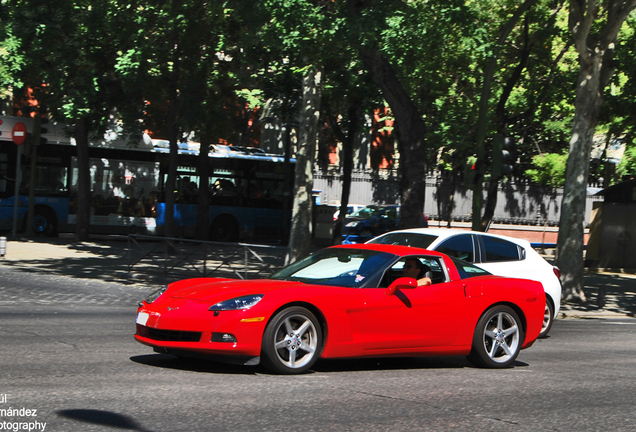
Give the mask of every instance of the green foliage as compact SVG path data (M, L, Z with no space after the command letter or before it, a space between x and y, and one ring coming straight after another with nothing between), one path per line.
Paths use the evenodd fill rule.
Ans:
M20 51L20 40L13 36L9 27L2 40L0 40L0 99L5 99L11 95L10 88L15 87L20 87L23 85L19 73L24 63L24 58Z
M636 176L636 146L632 146L627 148L617 168L617 177L620 179L624 177L629 177Z
M547 153L532 157L532 164L535 168L526 170L526 174L533 182L550 187L554 188L563 186L565 179L565 175L567 159L567 154L565 153L558 154L554 153Z
M624 134L632 136L636 133L636 90L636 16L633 12L622 28L619 39L614 60L617 70L613 77L605 96L605 101L599 122L601 126L614 136L620 136Z
M299 103L301 77L306 68L318 63L324 67L323 108L337 119L346 119L349 107L356 105L365 113L385 104L375 84L371 82L356 52L359 46L379 49L388 59L425 122L428 166L461 173L466 159L475 153L477 109L485 64L489 56L499 48L498 66L489 103L489 125L495 124L498 102L509 92L501 111L510 135L519 138L515 153L520 166L530 166L536 154L563 152L567 147L574 110L574 84L578 70L578 56L570 44L567 3L540 0L526 13L501 47L495 46L502 27L521 2L486 0L430 0L365 2L358 21L349 20L355 1L277 0L193 0L188 2L147 0L128 2L120 0L3 1L0 29L0 87L3 91L46 83L47 92L37 96L59 120L88 115L95 126L105 123L115 110L131 128L166 132L165 116L170 100L170 82L178 68L177 86L179 98L177 122L182 130L200 135L204 131L238 143L248 129L245 109L272 107L272 114L287 122L295 121ZM636 81L636 17L632 14L620 35L614 60L617 67L598 126L614 136L634 134Z
M262 91L258 89L253 90L245 89L241 89L236 91L237 96L246 101L250 109L256 109L262 107L264 103L262 95Z

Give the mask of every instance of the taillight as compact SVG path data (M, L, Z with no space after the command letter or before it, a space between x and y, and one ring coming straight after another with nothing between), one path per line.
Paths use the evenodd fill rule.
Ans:
M556 276L556 277L560 279L561 275L561 271L560 270L557 266L553 266L553 271Z

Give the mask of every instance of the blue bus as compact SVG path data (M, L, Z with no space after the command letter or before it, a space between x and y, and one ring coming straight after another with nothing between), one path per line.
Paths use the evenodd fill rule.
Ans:
M212 144L208 155L209 173L207 184L199 176L199 146L195 143L182 143L179 150L174 212L177 235L181 237L196 237L195 229L198 209L197 201L200 189L205 188L209 197L210 241L285 241L290 222L294 159L286 161L283 156L267 154L259 149ZM89 154L92 198L91 207L90 232L98 234L125 234L130 233L163 235L165 226L165 189L169 159L168 142L146 138L132 146L126 142L113 139L90 143ZM38 147L35 174L31 176L31 151L27 145L21 152L17 227L20 232L26 231L30 178L34 179L34 230L37 235L54 236L62 232L74 232L76 226L78 166L74 142L62 133ZM15 195L18 149L4 130L0 138L0 231L11 231L14 224ZM3 117L4 129L10 128L10 118Z

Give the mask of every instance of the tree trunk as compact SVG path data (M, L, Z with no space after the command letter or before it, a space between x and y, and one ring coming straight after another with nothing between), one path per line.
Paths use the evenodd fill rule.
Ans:
M40 145L41 129L41 117L38 112L34 119L34 130L32 139L30 159L31 167L29 183L29 189L28 212L26 228L26 233L27 237L32 237L35 235L34 228L34 220L35 216L34 212L35 208L35 187L37 168L37 159L38 149Z
M172 238L176 236L176 230L174 218L175 191L178 160L178 145L179 129L177 124L178 108L178 85L180 69L180 54L178 30L175 30L173 54L173 68L171 78L170 76L169 102L167 114L167 131L170 149L168 173L165 185L165 237Z
M445 211L445 215L447 219L447 228L451 228L452 222L452 214L454 207L454 197L457 185L457 176L455 173L451 173L450 178L450 191Z
M598 115L602 101L602 97L599 90L599 81L601 64L601 58L597 55L592 63L585 67L581 66L578 80L575 110L566 171L566 176L561 211L556 261L562 271L563 297L565 301L579 301L584 302L586 298L583 289L584 262L583 258L584 218L587 184L589 173L589 159Z
M176 177L178 161L178 142L177 138L178 134L176 122L175 120L173 123L169 123L168 129L169 141L169 161L167 177L165 184L165 229L164 233L165 237L170 238L176 237L176 229L174 217L174 208L176 200L175 194L176 182ZM168 119L174 118L170 114L171 108L169 107ZM174 104L171 100L170 105Z
M395 118L395 129L400 158L401 179L400 183L401 195L401 215L400 228L408 228L421 226L424 208L426 177L425 139L426 127L422 117L393 70L387 59L378 50L368 50L360 49L360 55L373 80L380 88L392 111Z
M351 187L353 164L353 149L358 127L358 103L354 100L354 104L349 108L348 113L349 125L346 137L337 123L335 116L331 116L331 120L332 126L336 132L336 135L343 145L343 171L341 200L338 219L334 227L334 244L342 244L342 232L345 220L347 216L347 210L349 202L349 198Z
M311 250L313 205L312 199L313 181L313 170L315 163L315 155L319 116L322 80L322 72L320 68L313 66L308 68L303 80L303 96L300 120L300 134L296 159L294 190L294 199L292 213L292 221L289 244L290 250L290 262L294 262L309 255Z
M499 181L492 176L488 184L488 193L485 207L483 216L481 220L480 231L484 232L488 231L491 222L496 208L498 192Z
M77 205L77 219L75 237L75 241L89 241L90 212L91 194L89 156L88 152L89 146L89 133L87 124L87 120L84 116L77 120L75 133L76 147L78 162Z
M618 33L627 17L636 6L636 0L609 2L606 14L599 11L600 6L594 1L571 0L570 6L569 25L579 57L580 70L578 74L574 116L568 157L557 244L556 262L561 270L564 301L585 302L584 285L584 259L583 261L585 203L589 173L589 161L595 129L603 99L603 90L608 83L614 71L611 61ZM596 18L607 20L603 28L595 28ZM600 32L591 36L593 28Z
M199 188L197 201L198 205L196 227L196 238L208 241L210 232L210 198L209 181L210 163L208 154L210 145L209 144L210 139L207 133L201 137L199 160Z

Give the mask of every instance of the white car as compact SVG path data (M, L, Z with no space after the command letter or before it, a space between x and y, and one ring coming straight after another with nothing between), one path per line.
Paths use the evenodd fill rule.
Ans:
M560 270L548 262L537 253L526 240L486 233L456 229L432 228L415 228L389 232L368 241L367 243L394 244L404 245L438 251L464 260L472 263L495 275L536 280L543 284L546 295L546 303L544 321L540 337L546 337L559 311L561 298L562 288L560 280Z

